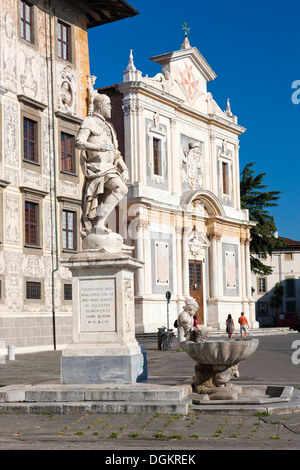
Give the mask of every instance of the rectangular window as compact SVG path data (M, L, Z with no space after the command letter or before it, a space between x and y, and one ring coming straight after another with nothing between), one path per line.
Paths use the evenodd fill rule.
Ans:
M20 5L20 15L21 33L21 37L29 42L33 43L33 6L29 3L23 0L21 0Z
M23 144L24 160L32 162L38 162L38 133L37 131L38 123L25 117L23 119Z
M286 253L285 255L285 259L288 260L288 261L293 260L293 254L291 253Z
M189 286L194 288L201 287L202 279L202 264L199 262L190 262L189 265Z
M61 132L61 171L69 173L75 173L75 137L72 135L67 134L63 132Z
M259 302L257 303L258 307L258 316L263 317L269 316L268 315L268 303L266 302Z
M72 284L64 284L64 300L72 300Z
M222 162L222 172L223 190L223 194L229 194L229 189L228 172L228 163Z
M27 282L26 283L26 299L41 299L41 283L39 282L35 282L29 281Z
M288 297L295 297L296 295L296 283L295 278L288 278L286 279L286 283L285 296Z
M63 220L62 221L62 228L63 234L62 232L63 242L63 249L68 250L72 250L72 251L76 250L77 246L76 245L76 213L71 211L63 210L62 215Z
M155 175L159 175L161 174L160 167L160 141L159 139L153 138L153 171Z
M36 203L25 201L25 244L35 246L37 246L39 241L39 215L38 211L40 206Z
M297 312L296 307L296 301L287 301L286 304L286 311L289 312L295 312L295 313Z
M266 279L264 278L258 278L258 292L261 293L265 293L266 291Z
M58 38L58 56L66 60L71 60L71 27L68 25L60 21L58 21L58 32L57 30Z

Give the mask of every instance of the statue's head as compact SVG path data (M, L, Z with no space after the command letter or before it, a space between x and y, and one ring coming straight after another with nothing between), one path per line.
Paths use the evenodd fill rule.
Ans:
M110 99L107 95L103 94L97 94L94 99L93 102L94 112L101 114L104 118L108 118L108 120L111 116L111 104Z
M190 297L186 299L185 302L184 310L186 311L192 316L196 313L199 308L199 306L195 299L191 297Z

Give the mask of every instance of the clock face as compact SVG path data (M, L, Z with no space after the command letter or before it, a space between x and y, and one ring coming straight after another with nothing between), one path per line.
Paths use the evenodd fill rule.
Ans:
M193 101L196 96L197 96L199 91L198 88L199 80L196 80L192 69L192 65L188 67L186 64L186 68L181 72L181 83L184 89L186 95L188 99Z

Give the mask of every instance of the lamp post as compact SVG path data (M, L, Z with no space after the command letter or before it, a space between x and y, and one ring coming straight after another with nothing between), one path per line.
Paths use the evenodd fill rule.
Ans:
M167 328L169 331L169 307L171 296L171 292L169 291L166 292L167 306Z

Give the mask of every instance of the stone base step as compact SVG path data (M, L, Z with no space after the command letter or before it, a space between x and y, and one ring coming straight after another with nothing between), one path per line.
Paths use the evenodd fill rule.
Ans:
M248 329L248 335L254 336L265 335L277 335L284 334L297 333L299 332L288 327L271 327L269 328L258 328ZM157 338L157 333L153 332L152 333L136 334L136 339L141 342L144 338L149 339ZM211 336L227 336L226 329L216 329L212 328ZM234 335L239 335L240 334L239 330L239 326L237 326ZM174 336L177 337L177 331L178 330L174 329Z
M175 386L167 386L152 384L143 384L139 384L81 385L67 385L53 384L5 386L0 389L0 413L14 412L27 413L67 413L83 411L101 413L175 413L184 414L188 412L188 406L191 402L190 395L192 391L191 385L187 384Z
M278 335L282 334L299 333L295 330L293 330L287 327L275 327L273 328L266 328L248 329L248 336L270 335ZM214 330L213 328L211 335L212 336L227 336L226 330ZM234 333L236 335L240 335L239 326L237 326Z
M157 413L174 415L178 414L187 415L191 404L191 400L183 400L180 402L148 402L144 403L138 402L107 402L103 401L99 402L56 402L22 403L0 403L0 413L40 414L38 413L51 414L64 414L87 413L110 414L135 414L144 413L155 414Z

